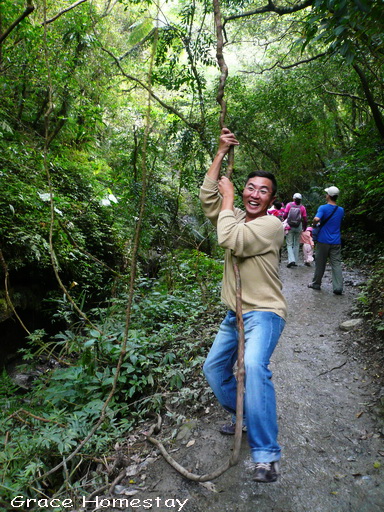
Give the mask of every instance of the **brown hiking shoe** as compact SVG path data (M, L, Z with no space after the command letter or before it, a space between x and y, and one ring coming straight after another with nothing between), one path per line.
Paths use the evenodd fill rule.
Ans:
M236 424L232 422L230 423L228 423L221 426L219 431L221 434L228 435L233 435L235 434ZM244 424L241 431L246 432L247 430L246 426Z
M255 464L255 474L253 478L254 481L264 483L271 483L276 481L279 475L279 464L276 460L275 462L265 463L259 462Z

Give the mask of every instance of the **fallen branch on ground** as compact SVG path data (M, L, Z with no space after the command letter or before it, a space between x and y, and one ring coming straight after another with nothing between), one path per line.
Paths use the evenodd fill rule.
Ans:
M344 366L345 366L348 361L349 360L345 360L343 363L328 370L326 370L318 374L317 376L321 376L331 372L331 371L342 368Z

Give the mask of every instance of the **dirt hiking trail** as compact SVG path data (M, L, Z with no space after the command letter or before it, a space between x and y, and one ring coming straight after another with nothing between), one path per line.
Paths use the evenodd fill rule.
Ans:
M342 322L350 319L350 313L354 306L360 278L357 273L344 270L345 294L337 297L332 292L329 269L327 269L321 291L308 289L307 285L311 280L313 269L301 265L288 269L283 258L281 265L281 277L289 308L288 322L272 359L271 367L276 391L279 420L279 441L282 448L281 475L277 483L263 484L252 482L252 466L245 434L243 434L240 462L214 481L211 490L198 483L188 481L168 465L152 446L148 446L148 461L143 474L136 474L129 484L129 478L116 487L113 497L135 499L136 507L118 508L112 506L108 510L138 510L200 512L381 512L384 508L384 449L382 428L371 410L378 387L373 370L359 355L356 338L363 336L361 331L344 332L339 327ZM179 429L177 438L165 446L176 460L190 471L200 474L211 472L229 459L234 437L222 436L217 430L229 418L218 406L214 397L207 404L205 415L189 418ZM169 435L169 431L163 429L158 437L161 441Z

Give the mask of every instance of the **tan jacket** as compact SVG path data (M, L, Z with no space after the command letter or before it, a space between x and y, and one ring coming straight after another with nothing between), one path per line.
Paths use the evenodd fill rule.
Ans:
M273 312L285 319L287 313L286 302L282 292L282 284L278 276L279 258L279 252L284 240L284 231L282 223L277 217L265 215L249 222L245 223L245 212L237 208L221 211L222 200L218 190L217 182L207 175L200 190L200 198L205 215L217 228L218 244L225 249L225 256L223 280L221 298L229 309L236 312L236 286L232 260L232 252L236 256L242 283L242 295L243 313L256 310Z

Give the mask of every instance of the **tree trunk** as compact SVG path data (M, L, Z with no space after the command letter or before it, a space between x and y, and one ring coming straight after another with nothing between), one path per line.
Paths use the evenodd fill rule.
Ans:
M369 86L368 81L362 69L354 62L353 66L360 79L364 92L375 122L377 128L380 135L383 140L384 138L384 124L382 116L376 103L374 99Z

